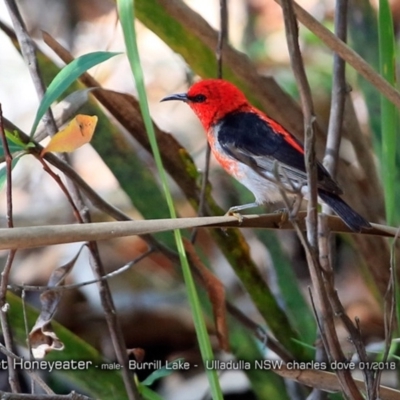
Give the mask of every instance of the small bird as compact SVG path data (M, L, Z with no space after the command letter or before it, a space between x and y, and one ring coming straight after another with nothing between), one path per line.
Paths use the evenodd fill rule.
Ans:
M187 103L198 117L206 132L208 141L214 156L224 169L252 192L255 197L255 202L230 208L229 213L234 213L263 204L278 201L281 197L280 188L286 191L291 198L301 193L307 196L307 178L304 157L304 146L296 138L281 125L251 105L241 91L229 82L221 79L208 79L197 82L185 93L174 94L166 97L160 101L180 100ZM369 222L352 209L340 196L342 191L322 164L317 162L318 200L327 204L345 223L352 231L359 232L363 229L371 228Z

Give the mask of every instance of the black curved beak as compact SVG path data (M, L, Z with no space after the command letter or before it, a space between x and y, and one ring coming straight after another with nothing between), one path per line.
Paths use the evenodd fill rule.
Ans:
M185 93L178 93L180 94L175 94L167 96L160 100L160 102L168 101L173 100L177 100L187 102L188 100L187 94Z

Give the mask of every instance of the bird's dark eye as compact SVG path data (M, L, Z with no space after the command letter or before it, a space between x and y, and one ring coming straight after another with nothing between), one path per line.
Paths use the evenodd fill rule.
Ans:
M189 100L195 103L201 103L206 101L206 96L202 94L198 94L198 95L193 96L189 98Z

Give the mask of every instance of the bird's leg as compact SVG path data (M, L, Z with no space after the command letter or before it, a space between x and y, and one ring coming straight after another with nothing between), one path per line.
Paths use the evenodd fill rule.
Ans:
M256 202L252 202L254 203L243 204L245 205L234 206L229 209L225 215L230 215L235 216L238 220L240 224L241 224L243 220L243 216L238 212L249 208L254 208L260 205Z

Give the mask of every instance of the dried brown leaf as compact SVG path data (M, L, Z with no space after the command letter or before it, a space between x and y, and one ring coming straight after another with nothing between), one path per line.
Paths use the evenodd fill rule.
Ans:
M64 345L59 339L53 329L51 323L58 308L61 299L62 293L60 290L49 289L42 293L40 297L41 305L41 311L34 326L29 334L29 339L34 357L37 358L42 358L49 352L55 350L60 351L64 349ZM48 288L55 287L63 284L66 277L72 269L76 262L83 248L83 245L74 258L66 264L56 269L51 275L48 282Z

